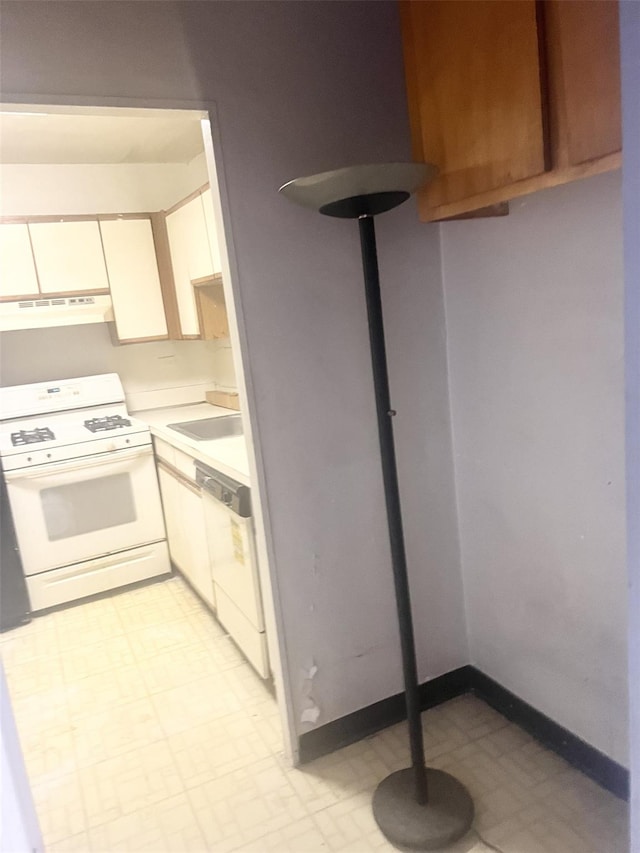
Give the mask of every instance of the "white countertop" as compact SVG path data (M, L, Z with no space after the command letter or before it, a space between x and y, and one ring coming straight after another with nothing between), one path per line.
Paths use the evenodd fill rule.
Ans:
M149 425L152 435L157 436L173 446L245 485L250 486L248 458L244 435L205 441L197 441L169 428L168 424L236 414L233 410L204 403L130 412L132 416Z

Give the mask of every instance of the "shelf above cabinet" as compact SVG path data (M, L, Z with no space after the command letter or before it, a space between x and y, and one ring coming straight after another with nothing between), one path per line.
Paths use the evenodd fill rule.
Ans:
M198 314L199 324L203 340L211 340L229 338L229 329L228 318L221 273L192 280Z

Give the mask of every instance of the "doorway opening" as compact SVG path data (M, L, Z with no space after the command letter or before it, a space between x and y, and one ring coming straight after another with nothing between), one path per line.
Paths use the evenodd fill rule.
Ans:
M269 566L265 514L243 348L242 318L232 278L236 266L223 187L218 180L214 107L196 110L16 104L0 107L2 191L0 234L4 267L0 273L0 395L18 401L1 412L1 455L7 488L7 516L12 518L26 595L4 619L0 638L10 692L34 792L63 780L67 793L100 773L125 778L143 753L160 774L195 773L202 779L281 749L289 759L295 754ZM131 429L145 448L145 475L115 468L99 482L87 473L89 462L121 466ZM15 445L10 437L20 431L30 443L34 429L55 434L50 442ZM56 815L44 817L46 837L56 841ZM154 545L154 556L142 570L138 548ZM76 427L100 422L89 438ZM26 529L42 532L27 543ZM31 491L28 501L21 497L27 480ZM141 541L126 538L135 527ZM158 519L149 524L157 503Z

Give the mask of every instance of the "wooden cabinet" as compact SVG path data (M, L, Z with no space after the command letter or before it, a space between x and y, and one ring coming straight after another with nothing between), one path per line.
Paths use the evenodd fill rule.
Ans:
M122 218L101 221L100 226L111 293L117 336L120 343L167 339L168 331L151 222L148 218Z
M27 224L21 224L1 223L0 228L0 297L22 296L39 293L38 283Z
M203 502L199 488L179 472L163 461L159 460L158 471L169 550L172 561L202 598L211 606L215 607L214 588L208 549Z
M555 164L561 167L580 165L620 151L622 146L621 125L619 24L618 3L613 0L600 1L594 0L547 0L543 7L547 49L551 135Z
M421 219L428 221L467 214L529 192L616 167L620 164L620 99L617 3L612 0L457 0L401 0L401 7L407 88L414 158L434 163L440 170L438 177L418 195Z
M29 223L29 228L41 294L51 294L103 291L108 292L109 285L99 228L97 220L40 222Z
M411 30L411 52L407 60L414 68L414 106L422 132L416 136L420 158L439 166L439 175L426 192L429 207L444 205L542 173L545 169L545 159L535 0L511 0L447 2L428 1L405 5L406 26Z

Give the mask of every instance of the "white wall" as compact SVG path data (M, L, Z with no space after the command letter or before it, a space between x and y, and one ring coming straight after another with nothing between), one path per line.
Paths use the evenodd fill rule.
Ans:
M277 188L288 179L350 163L410 157L397 3L272 2L268 3L10 3L3 4L3 88L7 91L93 98L147 98L168 104L202 98L216 101L228 206L226 224L233 239L237 264L235 300L241 313L246 378L250 389L252 430L259 435L258 481L268 513L269 554L283 621L282 642L298 728L307 690L305 674L313 660L318 668L311 692L320 710L319 725L401 690L402 680L381 475L356 224L333 221L295 207L277 195ZM420 422L402 428L402 490L411 555L422 672L433 674L467 662L457 554L446 384L440 381L429 389L429 408L416 401L425 383L416 365L445 363L440 277L433 263L433 227L418 225L414 208L393 212L380 229L380 252L392 280L385 281L385 302L389 309L394 391ZM424 506L439 505L440 526L424 524ZM432 333L415 335L416 325ZM424 269L433 271L425 285Z
M37 215L148 212L166 209L191 191L187 164L145 164L4 164L0 169L0 208L3 216L20 216Z
M204 152L187 164L136 163L132 164L3 164L0 168L0 211L3 216L110 213L151 212L168 208L208 181Z
M121 377L130 408L134 410L203 399L205 390L217 388L230 391L236 387L229 342L207 341L169 341L113 346L106 323L90 325L4 332L0 336L0 385L5 386L111 372L117 372Z
M627 742L625 512L621 180L618 172L550 190L513 202L509 217L441 225L457 490L465 596L472 662L497 681L616 760L628 764Z

